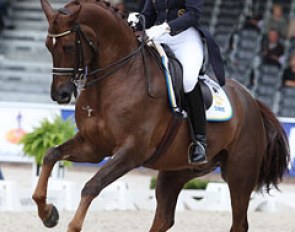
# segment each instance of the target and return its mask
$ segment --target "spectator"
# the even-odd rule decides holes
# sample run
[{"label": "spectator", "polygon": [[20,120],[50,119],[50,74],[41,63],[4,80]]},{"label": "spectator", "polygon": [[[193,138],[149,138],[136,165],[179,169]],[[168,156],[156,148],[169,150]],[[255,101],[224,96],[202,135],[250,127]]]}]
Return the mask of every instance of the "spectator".
[{"label": "spectator", "polygon": [[295,53],[294,53],[290,56],[289,65],[284,71],[283,78],[283,86],[294,87],[295,87]]},{"label": "spectator", "polygon": [[259,22],[259,17],[257,16],[253,16],[255,17],[247,17],[244,25],[242,29],[244,29],[256,31],[257,31],[259,34],[261,30],[260,29],[258,24]]},{"label": "spectator", "polygon": [[124,1],[125,0],[110,0],[110,2],[113,6],[117,8],[120,14],[121,13],[122,15],[126,14],[126,5]]},{"label": "spectator", "polygon": [[272,14],[268,21],[265,24],[265,28],[267,33],[268,32],[272,29],[274,29],[279,32],[280,36],[284,38],[287,36],[287,21],[284,16],[283,13],[283,9],[281,5],[279,4],[274,4],[273,7]]},{"label": "spectator", "polygon": [[263,62],[269,64],[274,64],[279,66],[280,68],[283,59],[284,49],[284,45],[280,42],[280,38],[279,34],[276,30],[272,29],[270,29],[270,30],[265,38],[263,39],[262,44],[261,50],[262,54]]},{"label": "spectator", "polygon": [[290,39],[295,38],[295,18],[293,18],[290,22],[288,30],[287,38]]},{"label": "spectator", "polygon": [[252,16],[247,16],[244,24],[241,29],[235,30],[231,33],[231,34],[229,38],[228,52],[231,51],[232,51],[236,48],[234,46],[236,42],[240,32],[245,31],[253,31],[257,33],[257,37],[259,33],[260,35],[261,30],[259,26],[259,21],[261,18],[260,16],[256,16],[250,17]]},{"label": "spectator", "polygon": [[4,21],[4,17],[7,13],[8,4],[7,0],[0,0],[0,32],[5,26]]},{"label": "spectator", "polygon": [[247,17],[247,18],[244,25],[242,29],[251,30],[257,31],[259,33],[261,32],[260,23],[260,22],[262,18],[261,16],[257,15],[253,17]]}]

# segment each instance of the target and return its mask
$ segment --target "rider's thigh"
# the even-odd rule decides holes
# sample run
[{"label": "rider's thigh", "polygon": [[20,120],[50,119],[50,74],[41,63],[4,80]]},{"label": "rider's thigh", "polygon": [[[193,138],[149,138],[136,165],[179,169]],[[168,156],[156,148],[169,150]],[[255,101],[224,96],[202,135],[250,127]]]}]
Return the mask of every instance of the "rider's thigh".
[{"label": "rider's thigh", "polygon": [[201,68],[203,64],[204,54],[204,46],[202,41],[200,37],[196,39],[192,40],[184,40],[178,43],[173,43],[171,47],[171,48],[174,52],[176,56],[182,64],[183,68],[183,82],[184,92],[188,92],[192,91],[198,80],[198,75]]},{"label": "rider's thigh", "polygon": [[170,35],[169,34],[165,34],[159,37],[154,39],[154,42],[159,44],[163,43],[164,44],[168,44],[169,46]]}]

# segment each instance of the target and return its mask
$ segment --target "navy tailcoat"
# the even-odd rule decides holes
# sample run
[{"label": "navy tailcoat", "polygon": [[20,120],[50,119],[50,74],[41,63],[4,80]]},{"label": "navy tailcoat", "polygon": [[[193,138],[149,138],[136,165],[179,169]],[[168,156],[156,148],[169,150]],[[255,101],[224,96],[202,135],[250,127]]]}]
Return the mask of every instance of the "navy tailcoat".
[{"label": "navy tailcoat", "polygon": [[220,50],[218,46],[214,40],[210,32],[199,24],[199,20],[202,12],[203,0],[146,0],[144,8],[142,13],[145,17],[146,23],[146,27],[149,28],[154,25],[158,25],[167,22],[171,28],[171,35],[173,36],[193,26],[197,29],[206,40],[208,48],[209,61],[220,84],[222,87],[225,83],[225,75],[223,62],[221,57]]}]

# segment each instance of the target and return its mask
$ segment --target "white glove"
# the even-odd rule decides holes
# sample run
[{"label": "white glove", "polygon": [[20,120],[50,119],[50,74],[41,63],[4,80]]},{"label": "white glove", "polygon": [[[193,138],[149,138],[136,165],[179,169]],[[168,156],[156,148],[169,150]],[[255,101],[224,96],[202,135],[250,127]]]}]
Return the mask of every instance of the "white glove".
[{"label": "white glove", "polygon": [[148,38],[148,40],[153,40],[157,38],[158,38],[163,35],[171,32],[171,29],[169,25],[166,22],[160,25],[154,26],[149,29],[148,28],[145,32]]},{"label": "white glove", "polygon": [[137,12],[133,12],[131,13],[130,13],[127,20],[129,24],[132,28],[136,28],[136,27],[139,22],[139,18],[140,14]]}]

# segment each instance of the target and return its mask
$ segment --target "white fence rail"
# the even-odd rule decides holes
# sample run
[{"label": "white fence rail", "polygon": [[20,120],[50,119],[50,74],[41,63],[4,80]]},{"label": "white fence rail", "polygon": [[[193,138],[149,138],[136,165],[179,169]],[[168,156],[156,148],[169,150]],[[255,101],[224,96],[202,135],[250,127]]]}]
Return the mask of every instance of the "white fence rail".
[{"label": "white fence rail", "polygon": [[[105,210],[155,210],[156,204],[155,194],[153,190],[145,190],[129,189],[127,183],[117,181],[102,191],[102,192],[92,204],[90,210],[94,211]],[[209,183],[207,189],[202,191],[198,190],[183,190],[180,195],[177,206],[177,211],[190,210],[227,211],[231,210],[230,198],[227,185],[222,183]],[[36,211],[35,203],[32,201],[31,196],[33,189],[23,189],[18,187],[16,183],[8,181],[0,181],[0,211]],[[50,179],[48,189],[48,201],[56,205],[59,210],[73,211],[77,208],[80,198],[80,190],[74,182],[54,179]],[[272,212],[295,211],[295,194],[290,192],[272,192],[271,196],[269,195],[261,195],[254,193],[251,199],[249,211],[267,211]],[[33,184],[35,187],[36,179]]]}]

